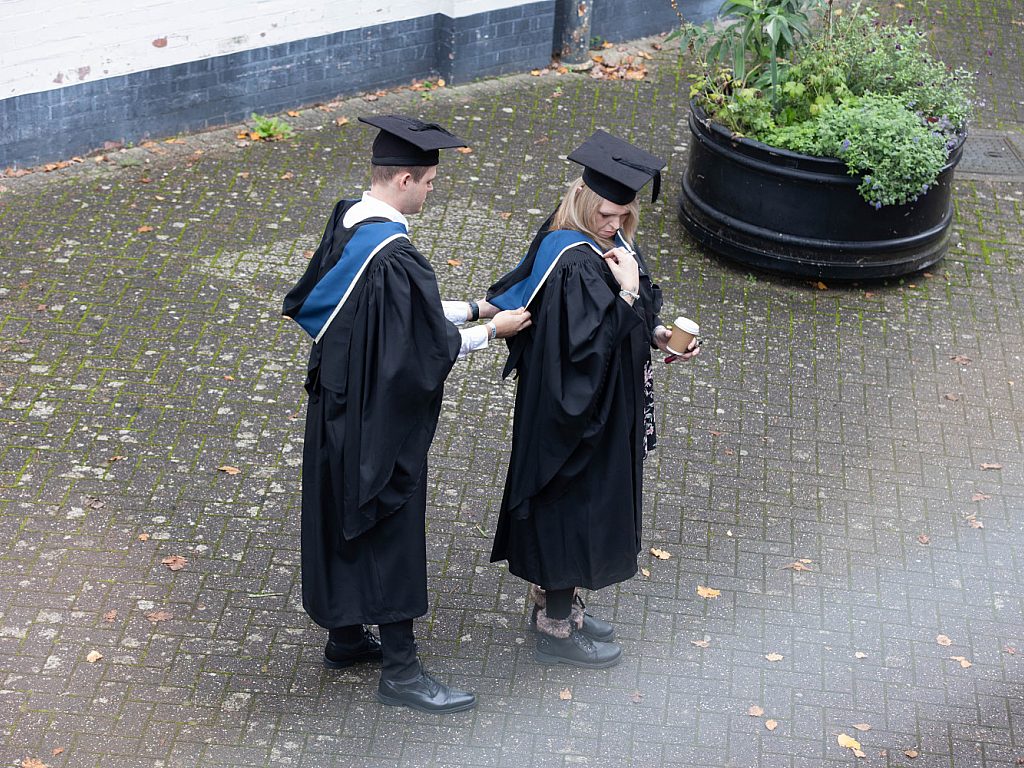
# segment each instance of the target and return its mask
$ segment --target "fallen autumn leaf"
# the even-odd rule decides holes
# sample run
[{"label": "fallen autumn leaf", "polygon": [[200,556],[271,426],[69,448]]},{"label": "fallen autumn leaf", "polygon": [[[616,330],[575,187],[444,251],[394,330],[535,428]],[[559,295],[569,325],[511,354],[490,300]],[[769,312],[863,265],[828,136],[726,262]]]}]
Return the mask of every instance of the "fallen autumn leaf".
[{"label": "fallen autumn leaf", "polygon": [[711,599],[719,597],[721,593],[720,590],[704,586],[698,586],[696,590],[699,596],[706,599]]},{"label": "fallen autumn leaf", "polygon": [[812,570],[803,562],[799,561],[795,561],[781,567],[780,569],[788,569],[796,571],[807,572]]},{"label": "fallen autumn leaf", "polygon": [[838,745],[844,748],[855,749],[861,749],[861,744],[855,739],[844,733],[842,733],[837,736]]}]

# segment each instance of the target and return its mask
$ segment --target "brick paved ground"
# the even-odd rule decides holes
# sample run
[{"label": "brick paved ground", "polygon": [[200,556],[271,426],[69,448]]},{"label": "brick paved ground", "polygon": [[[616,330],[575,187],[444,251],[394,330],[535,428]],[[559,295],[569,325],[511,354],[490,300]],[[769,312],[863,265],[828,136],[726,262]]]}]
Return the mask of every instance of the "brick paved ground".
[{"label": "brick paved ground", "polygon": [[[860,739],[869,766],[1011,766],[1024,757],[1024,460],[1020,387],[1024,386],[1021,186],[975,177],[958,185],[955,246],[931,274],[885,285],[826,289],[743,273],[701,253],[675,220],[675,191],[685,160],[685,73],[668,54],[647,82],[599,85],[583,77],[516,77],[421,97],[413,92],[302,113],[300,136],[286,143],[240,147],[223,131],[114,155],[115,162],[3,182],[0,213],[0,766],[35,758],[55,767],[326,766],[749,766],[806,768],[857,763],[835,740],[842,732]],[[547,669],[533,663],[522,584],[487,559],[508,449],[513,385],[497,379],[503,357],[493,349],[456,366],[433,453],[429,514],[431,612],[417,626],[429,668],[481,693],[477,711],[444,719],[378,706],[373,669],[329,673],[319,664],[323,635],[300,610],[297,527],[304,340],[278,313],[282,293],[301,271],[336,196],[363,188],[370,131],[333,121],[372,110],[419,111],[472,140],[474,154],[445,156],[443,178],[413,232],[451,298],[478,293],[515,260],[573,169],[558,157],[600,125],[670,158],[664,200],[644,211],[641,240],[665,289],[667,306],[698,319],[708,339],[698,363],[658,371],[661,447],[649,462],[644,544],[669,550],[672,559],[640,558],[650,574],[591,596],[594,611],[616,622],[628,659],[608,672]],[[984,127],[1020,133],[1022,10],[1011,0],[908,2],[907,9],[937,28],[950,59],[983,69]],[[716,600],[697,597],[698,584],[722,590]],[[171,572],[162,559],[186,557],[184,569]]]}]

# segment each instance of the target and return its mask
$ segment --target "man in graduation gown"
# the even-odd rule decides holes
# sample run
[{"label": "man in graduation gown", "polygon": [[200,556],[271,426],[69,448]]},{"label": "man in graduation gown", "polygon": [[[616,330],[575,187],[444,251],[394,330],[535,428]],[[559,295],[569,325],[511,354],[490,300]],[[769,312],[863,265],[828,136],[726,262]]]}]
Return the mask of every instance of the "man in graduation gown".
[{"label": "man in graduation gown", "polygon": [[[586,168],[553,216],[543,225],[520,264],[488,290],[488,300],[499,307],[526,306],[532,313],[533,327],[510,340],[505,374],[518,373],[511,457],[491,557],[492,561],[507,560],[510,572],[531,582],[535,606],[531,622],[537,630],[536,658],[543,663],[563,663],[598,669],[616,664],[622,656],[611,625],[586,613],[576,588],[599,589],[635,576],[641,543],[642,461],[654,442],[652,347],[666,350],[670,334],[658,317],[662,297],[632,243],[638,216],[636,192],[654,177],[656,187],[664,162],[600,130],[568,157]],[[696,354],[696,346],[681,356],[686,360]]]},{"label": "man in graduation gown", "polygon": [[[425,529],[427,455],[438,420],[445,380],[456,359],[500,336],[507,336],[530,324],[526,311],[501,312],[485,302],[441,302],[433,269],[409,240],[406,214],[419,213],[436,174],[440,149],[466,144],[439,126],[395,115],[359,119],[381,129],[373,144],[371,189],[359,200],[341,200],[336,206],[305,274],[284,300],[284,314],[296,320],[314,340],[309,358],[306,388],[309,395],[303,458],[301,543],[303,603],[312,620],[330,631],[323,662],[330,668],[343,668],[359,662],[383,660],[377,696],[384,704],[403,705],[430,712],[456,712],[475,706],[475,695],[443,685],[424,670],[417,657],[412,620],[427,612]],[[460,332],[453,324],[482,317],[492,320]],[[380,641],[366,626],[379,624]]]}]

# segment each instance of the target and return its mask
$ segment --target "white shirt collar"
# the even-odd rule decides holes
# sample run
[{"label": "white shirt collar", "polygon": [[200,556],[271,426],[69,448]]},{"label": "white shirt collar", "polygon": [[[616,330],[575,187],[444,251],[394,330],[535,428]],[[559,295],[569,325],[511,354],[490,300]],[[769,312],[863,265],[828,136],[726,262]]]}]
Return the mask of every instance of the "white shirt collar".
[{"label": "white shirt collar", "polygon": [[350,228],[369,218],[384,218],[403,225],[408,229],[408,222],[405,216],[392,206],[377,198],[373,197],[369,191],[364,191],[361,200],[351,207],[345,214],[343,218],[343,227]]}]

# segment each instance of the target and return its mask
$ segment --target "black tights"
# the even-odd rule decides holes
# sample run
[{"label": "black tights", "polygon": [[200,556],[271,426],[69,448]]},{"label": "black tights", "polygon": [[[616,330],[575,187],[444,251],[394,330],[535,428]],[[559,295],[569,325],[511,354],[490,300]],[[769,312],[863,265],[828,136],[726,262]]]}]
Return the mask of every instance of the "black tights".
[{"label": "black tights", "polygon": [[561,620],[568,619],[571,614],[572,604],[575,592],[575,588],[566,588],[568,589],[549,590],[545,590],[546,602],[546,607],[545,612],[548,618],[556,620]]}]

